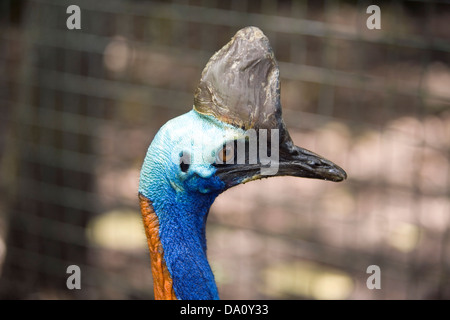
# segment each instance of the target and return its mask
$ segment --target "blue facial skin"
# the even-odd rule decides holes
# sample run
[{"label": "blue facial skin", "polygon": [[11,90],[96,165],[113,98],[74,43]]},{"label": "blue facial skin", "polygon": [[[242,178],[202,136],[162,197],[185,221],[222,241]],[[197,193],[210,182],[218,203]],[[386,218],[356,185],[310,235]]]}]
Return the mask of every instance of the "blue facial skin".
[{"label": "blue facial skin", "polygon": [[[233,140],[243,135],[244,131],[217,120],[213,117],[200,114],[194,110],[169,121],[161,128],[150,145],[141,171],[139,192],[150,200],[159,219],[159,233],[164,253],[164,258],[173,281],[174,290],[178,299],[219,299],[218,293],[213,274],[207,260],[205,230],[207,216],[210,208],[216,197],[225,190],[225,183],[215,176],[216,170],[213,164],[216,160],[216,156],[227,141]],[[180,166],[181,157],[186,162],[190,162],[188,166]]]}]

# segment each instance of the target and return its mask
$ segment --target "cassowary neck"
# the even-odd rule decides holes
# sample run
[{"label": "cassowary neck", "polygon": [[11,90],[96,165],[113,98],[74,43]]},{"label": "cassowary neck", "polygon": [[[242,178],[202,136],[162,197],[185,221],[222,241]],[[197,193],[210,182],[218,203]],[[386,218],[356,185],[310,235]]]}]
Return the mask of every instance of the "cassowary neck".
[{"label": "cassowary neck", "polygon": [[155,299],[160,300],[177,300],[173,288],[173,283],[163,257],[163,251],[161,242],[159,236],[159,223],[158,218],[154,211],[151,201],[139,193],[140,206],[146,235],[151,258],[151,266],[154,284],[154,291]]},{"label": "cassowary neck", "polygon": [[[215,196],[197,198],[189,197],[185,194],[177,193],[167,197],[165,201],[152,201],[140,194],[141,204],[147,202],[154,208],[154,221],[159,225],[158,232],[148,231],[146,218],[144,215],[144,223],[151,253],[152,269],[155,291],[155,299],[159,294],[161,299],[218,299],[218,293],[213,274],[207,260],[205,230],[207,215]],[[155,238],[160,247],[151,243],[151,238]],[[162,290],[160,295],[158,290]]]}]

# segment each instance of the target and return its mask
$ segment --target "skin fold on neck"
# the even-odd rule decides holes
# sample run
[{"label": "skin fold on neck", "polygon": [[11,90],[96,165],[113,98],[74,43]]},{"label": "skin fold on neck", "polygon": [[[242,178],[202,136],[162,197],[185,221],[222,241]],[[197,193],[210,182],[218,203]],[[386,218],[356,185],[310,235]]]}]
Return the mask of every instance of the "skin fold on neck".
[{"label": "skin fold on neck", "polygon": [[164,254],[161,242],[159,236],[159,223],[158,218],[153,208],[151,201],[139,193],[140,206],[149,249],[150,251],[151,265],[154,287],[154,295],[156,300],[177,300],[173,287],[173,282],[164,259],[163,254]]}]

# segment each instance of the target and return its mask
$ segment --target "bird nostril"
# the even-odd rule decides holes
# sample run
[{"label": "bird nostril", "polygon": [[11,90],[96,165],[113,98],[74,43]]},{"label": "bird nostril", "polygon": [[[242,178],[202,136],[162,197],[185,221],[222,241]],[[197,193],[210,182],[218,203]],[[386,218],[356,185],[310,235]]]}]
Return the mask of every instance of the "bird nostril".
[{"label": "bird nostril", "polygon": [[307,161],[307,163],[308,165],[313,167],[318,166],[322,163],[320,161],[316,161],[316,160],[311,159]]}]

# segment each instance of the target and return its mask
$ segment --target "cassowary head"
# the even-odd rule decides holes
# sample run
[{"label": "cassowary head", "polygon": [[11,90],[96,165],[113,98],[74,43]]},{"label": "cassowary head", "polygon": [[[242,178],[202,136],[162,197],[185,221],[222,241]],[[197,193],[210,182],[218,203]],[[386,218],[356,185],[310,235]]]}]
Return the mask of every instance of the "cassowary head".
[{"label": "cassowary head", "polygon": [[346,177],[345,171],[330,161],[310,151],[294,145],[281,116],[279,70],[267,37],[257,27],[248,27],[238,31],[232,40],[214,55],[206,66],[195,94],[193,110],[167,122],[158,132],[148,150],[141,172],[139,190],[142,212],[151,254],[155,291],[156,298],[201,299],[218,299],[218,294],[213,274],[206,259],[205,225],[210,206],[218,195],[231,187],[254,180],[268,177],[285,175],[336,181],[343,181]]}]

